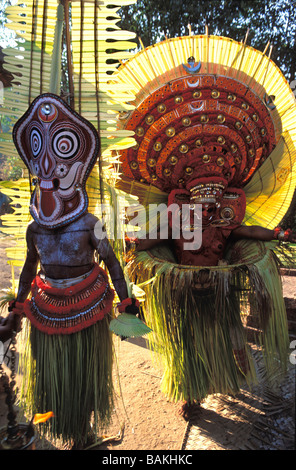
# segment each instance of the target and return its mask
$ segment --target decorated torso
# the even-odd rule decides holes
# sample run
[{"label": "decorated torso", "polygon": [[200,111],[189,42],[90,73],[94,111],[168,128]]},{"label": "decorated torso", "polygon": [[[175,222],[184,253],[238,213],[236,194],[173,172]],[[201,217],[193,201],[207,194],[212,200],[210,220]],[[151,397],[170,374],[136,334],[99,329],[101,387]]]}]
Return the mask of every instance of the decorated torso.
[{"label": "decorated torso", "polygon": [[180,239],[174,241],[175,253],[179,263],[183,265],[204,266],[212,266],[217,265],[222,258],[225,250],[227,240],[231,232],[230,230],[224,230],[220,228],[210,226],[202,231],[202,246],[196,250],[184,250],[184,240]]},{"label": "decorated torso", "polygon": [[91,236],[96,219],[92,214],[84,213],[81,217],[69,224],[57,229],[48,229],[41,226],[34,220],[28,227],[28,233],[32,245],[36,248],[40,261],[42,273],[51,278],[68,278],[75,277],[91,270],[94,263],[94,244],[92,244]]}]

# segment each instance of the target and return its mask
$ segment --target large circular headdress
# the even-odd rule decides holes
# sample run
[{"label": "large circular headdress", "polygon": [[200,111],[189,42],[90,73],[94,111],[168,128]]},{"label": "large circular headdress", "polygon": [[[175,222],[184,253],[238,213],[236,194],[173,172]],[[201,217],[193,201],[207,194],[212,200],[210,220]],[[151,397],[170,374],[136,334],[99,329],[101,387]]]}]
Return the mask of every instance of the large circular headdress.
[{"label": "large circular headdress", "polygon": [[150,185],[166,193],[183,188],[201,198],[208,192],[218,189],[236,188],[244,190],[247,200],[245,223],[258,223],[265,226],[275,226],[282,218],[289,206],[295,189],[296,104],[294,95],[282,73],[268,56],[246,45],[226,38],[205,35],[179,38],[164,41],[141,51],[119,69],[115,80],[133,87],[134,97],[132,103],[135,107],[134,111],[119,115],[118,127],[135,132],[135,146],[121,152],[123,180],[136,181],[145,186]]}]

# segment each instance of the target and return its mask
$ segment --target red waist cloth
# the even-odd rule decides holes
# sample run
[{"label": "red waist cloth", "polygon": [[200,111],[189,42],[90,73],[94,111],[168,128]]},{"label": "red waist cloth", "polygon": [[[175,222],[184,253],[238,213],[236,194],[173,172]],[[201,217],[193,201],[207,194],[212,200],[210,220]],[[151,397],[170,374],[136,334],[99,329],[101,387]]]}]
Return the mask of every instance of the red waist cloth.
[{"label": "red waist cloth", "polygon": [[107,314],[111,311],[114,296],[114,292],[111,288],[108,281],[108,277],[105,271],[96,264],[89,276],[85,279],[70,287],[64,288],[57,288],[51,286],[38,275],[36,277],[32,284],[32,295],[31,300],[26,300],[23,311],[34,327],[43,332],[49,334],[71,334],[82,330],[92,325],[103,318]]}]

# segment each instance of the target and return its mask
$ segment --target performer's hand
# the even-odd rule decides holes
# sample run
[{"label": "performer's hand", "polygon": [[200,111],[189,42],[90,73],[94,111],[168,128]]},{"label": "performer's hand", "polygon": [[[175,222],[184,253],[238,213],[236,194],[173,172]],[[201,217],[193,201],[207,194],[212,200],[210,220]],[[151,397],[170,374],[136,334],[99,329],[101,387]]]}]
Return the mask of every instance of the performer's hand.
[{"label": "performer's hand", "polygon": [[296,243],[296,232],[294,232],[290,229],[283,230],[281,227],[277,227],[274,231],[273,239],[276,240],[287,242]]},{"label": "performer's hand", "polygon": [[139,302],[137,299],[133,298],[125,298],[117,307],[118,310],[121,314],[122,312],[129,313],[134,315],[138,315],[139,313]]},{"label": "performer's hand", "polygon": [[15,301],[11,301],[9,305],[8,309],[10,313],[9,314],[8,319],[10,316],[12,320],[14,325],[14,330],[18,333],[21,329],[21,321],[24,314],[24,304],[20,302]]},{"label": "performer's hand", "polygon": [[0,328],[0,341],[3,342],[3,343],[12,338],[13,332],[15,329],[14,321],[14,317],[11,313],[5,318],[1,317]]},{"label": "performer's hand", "polygon": [[296,243],[296,232],[291,232],[288,238],[288,241],[292,243]]}]

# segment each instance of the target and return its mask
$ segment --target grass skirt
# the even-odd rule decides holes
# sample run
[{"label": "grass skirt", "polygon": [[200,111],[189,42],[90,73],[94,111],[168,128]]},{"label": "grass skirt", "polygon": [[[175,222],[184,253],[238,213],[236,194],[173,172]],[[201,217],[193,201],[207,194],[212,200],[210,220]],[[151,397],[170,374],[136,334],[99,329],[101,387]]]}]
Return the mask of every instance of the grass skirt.
[{"label": "grass skirt", "polygon": [[253,242],[242,240],[233,247],[228,254],[228,264],[223,266],[207,267],[195,267],[178,265],[165,245],[150,251],[135,253],[128,265],[128,274],[136,284],[149,280],[146,286],[145,320],[154,333],[151,343],[152,348],[160,353],[164,368],[162,391],[173,401],[186,400],[191,402],[204,399],[208,394],[215,393],[236,394],[244,383],[256,382],[256,374],[244,327],[244,318],[251,309],[258,322],[259,340],[263,348],[267,368],[271,373],[278,359],[285,370],[289,349],[288,332],[285,306],[283,301],[281,281],[275,256],[262,242]]},{"label": "grass skirt", "polygon": [[110,316],[108,315],[95,324],[81,331],[68,335],[48,335],[38,330],[33,326],[29,326],[30,334],[22,362],[23,385],[21,397],[27,412],[31,414],[53,411],[55,416],[45,424],[45,432],[49,432],[52,438],[60,438],[64,441],[72,440],[82,444],[86,442],[90,428],[90,423],[92,419],[92,428],[95,433],[104,427],[109,421],[113,406],[113,396],[112,373],[113,351],[112,337],[109,327]]}]

